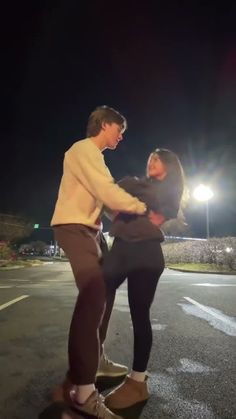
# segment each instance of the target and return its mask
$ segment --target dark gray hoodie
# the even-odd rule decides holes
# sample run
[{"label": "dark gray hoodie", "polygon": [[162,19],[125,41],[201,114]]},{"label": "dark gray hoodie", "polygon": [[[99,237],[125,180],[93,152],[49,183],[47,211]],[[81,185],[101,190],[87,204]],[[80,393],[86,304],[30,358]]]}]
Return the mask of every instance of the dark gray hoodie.
[{"label": "dark gray hoodie", "polygon": [[[179,209],[181,194],[175,187],[175,180],[172,181],[170,177],[167,177],[160,181],[155,179],[149,178],[126,177],[118,182],[119,186],[132,195],[138,198],[142,201],[146,203],[148,210],[152,210],[163,215],[167,220],[178,217],[177,216]],[[148,218],[148,213],[144,215],[139,215],[119,213],[112,223],[109,234],[127,241],[137,241],[154,239],[165,240],[162,231],[151,223]]]}]

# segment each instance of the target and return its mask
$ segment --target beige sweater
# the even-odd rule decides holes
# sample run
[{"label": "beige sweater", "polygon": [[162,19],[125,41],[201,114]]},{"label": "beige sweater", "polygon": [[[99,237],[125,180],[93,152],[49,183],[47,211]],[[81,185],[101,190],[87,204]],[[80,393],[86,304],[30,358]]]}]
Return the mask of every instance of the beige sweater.
[{"label": "beige sweater", "polygon": [[144,205],[136,198],[127,193],[115,183],[108,169],[105,164],[103,154],[91,139],[87,138],[73,144],[71,148],[65,153],[63,168],[63,175],[60,184],[58,198],[56,204],[54,213],[51,221],[51,225],[77,223],[89,226],[95,229],[99,229],[100,225],[99,218],[104,205],[112,210],[141,214],[144,212]]}]

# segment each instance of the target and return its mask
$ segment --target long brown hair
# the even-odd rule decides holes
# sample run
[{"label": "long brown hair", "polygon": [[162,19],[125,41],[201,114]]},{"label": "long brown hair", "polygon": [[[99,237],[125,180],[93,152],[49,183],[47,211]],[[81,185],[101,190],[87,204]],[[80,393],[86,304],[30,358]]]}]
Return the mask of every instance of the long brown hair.
[{"label": "long brown hair", "polygon": [[163,148],[156,148],[150,155],[156,154],[165,166],[167,171],[166,178],[175,185],[176,190],[178,194],[180,202],[180,212],[186,207],[189,197],[189,193],[186,184],[184,171],[181,163],[177,155],[173,152],[167,149]]}]

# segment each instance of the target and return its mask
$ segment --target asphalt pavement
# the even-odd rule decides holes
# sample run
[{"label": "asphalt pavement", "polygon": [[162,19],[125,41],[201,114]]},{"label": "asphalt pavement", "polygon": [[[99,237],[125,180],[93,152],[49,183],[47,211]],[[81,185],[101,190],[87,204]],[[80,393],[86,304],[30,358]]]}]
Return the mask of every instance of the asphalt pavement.
[{"label": "asphalt pavement", "polygon": [[[223,275],[183,273],[166,269],[163,274],[153,303],[151,315],[153,331],[153,347],[148,371],[150,376],[149,383],[151,398],[142,410],[126,412],[127,419],[236,419],[236,276]],[[50,390],[63,379],[67,366],[67,334],[73,307],[77,292],[68,262],[56,262],[37,267],[4,271],[0,271],[0,389],[0,419],[35,419],[50,404]],[[132,327],[127,300],[126,283],[118,290],[106,345],[106,352],[113,360],[130,366],[132,362]],[[99,383],[101,390],[105,389],[104,383]]]}]

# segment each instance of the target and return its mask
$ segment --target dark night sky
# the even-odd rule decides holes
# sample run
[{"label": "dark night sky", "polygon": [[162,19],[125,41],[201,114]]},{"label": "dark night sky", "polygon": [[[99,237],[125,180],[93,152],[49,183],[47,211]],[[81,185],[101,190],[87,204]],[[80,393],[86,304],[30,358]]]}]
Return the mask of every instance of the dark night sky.
[{"label": "dark night sky", "polygon": [[[143,174],[147,157],[154,148],[163,146],[177,152],[183,164],[190,188],[199,181],[206,181],[214,188],[215,195],[210,204],[210,226],[212,236],[236,235],[236,172],[235,168],[236,150],[236,5],[234,1],[146,1],[139,7],[136,1],[116,2],[101,1],[86,2],[75,0],[47,1],[37,2],[12,2],[1,11],[4,46],[1,67],[1,92],[2,110],[0,166],[0,212],[25,215],[44,226],[49,225],[54,206],[61,174],[64,151],[76,140],[84,137],[88,114],[98,105],[105,104],[119,109],[128,119],[129,128],[123,141],[115,152],[105,151],[106,161],[116,179],[128,174]],[[204,206],[191,198],[186,216],[194,236],[205,236],[205,219]]]}]

